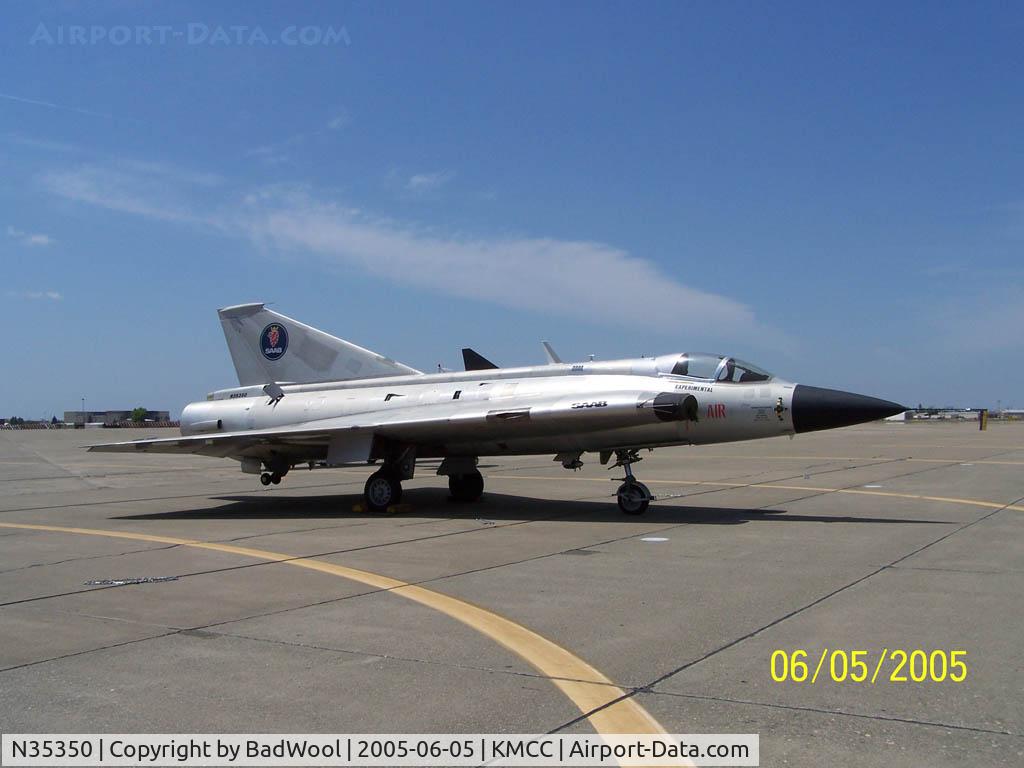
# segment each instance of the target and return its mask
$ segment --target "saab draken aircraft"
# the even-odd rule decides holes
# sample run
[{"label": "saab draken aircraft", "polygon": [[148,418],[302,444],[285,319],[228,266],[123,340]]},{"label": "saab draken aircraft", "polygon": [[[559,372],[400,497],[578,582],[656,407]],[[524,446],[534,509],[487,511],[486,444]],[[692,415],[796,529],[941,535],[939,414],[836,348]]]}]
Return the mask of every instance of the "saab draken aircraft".
[{"label": "saab draken aircraft", "polygon": [[546,365],[502,369],[471,349],[463,349],[465,372],[424,373],[268,309],[262,302],[227,307],[218,311],[240,386],[216,391],[182,410],[180,437],[139,440],[92,446],[91,451],[147,452],[228,457],[239,461],[243,472],[260,475],[263,485],[277,484],[293,469],[379,465],[364,485],[365,504],[372,511],[383,511],[401,501],[402,481],[413,478],[417,461],[433,459],[438,475],[447,476],[452,498],[471,502],[481,497],[485,483],[477,465],[480,457],[547,454],[571,471],[581,467],[583,453],[597,453],[602,464],[622,468],[625,476],[617,490],[618,506],[624,514],[641,515],[654,497],[632,472],[641,450],[676,445],[696,445],[771,437],[846,426],[876,420],[905,411],[905,407],[882,399],[788,382],[744,361],[726,355],[687,353],[619,360],[563,363],[545,341]]}]

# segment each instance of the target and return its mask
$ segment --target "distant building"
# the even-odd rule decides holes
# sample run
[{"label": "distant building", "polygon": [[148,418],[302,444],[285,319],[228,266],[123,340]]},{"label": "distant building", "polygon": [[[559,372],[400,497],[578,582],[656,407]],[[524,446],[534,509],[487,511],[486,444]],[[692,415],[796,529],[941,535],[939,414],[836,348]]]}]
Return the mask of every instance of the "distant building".
[{"label": "distant building", "polygon": [[968,421],[978,421],[980,417],[980,409],[942,408],[922,408],[913,410],[907,411],[907,419],[920,420]]},{"label": "distant building", "polygon": [[[87,411],[64,411],[64,422],[79,425],[90,423],[101,423],[105,425],[109,425],[132,420],[132,409],[127,410]],[[169,411],[159,411],[147,410],[143,421],[156,422],[163,422],[170,421]]]}]

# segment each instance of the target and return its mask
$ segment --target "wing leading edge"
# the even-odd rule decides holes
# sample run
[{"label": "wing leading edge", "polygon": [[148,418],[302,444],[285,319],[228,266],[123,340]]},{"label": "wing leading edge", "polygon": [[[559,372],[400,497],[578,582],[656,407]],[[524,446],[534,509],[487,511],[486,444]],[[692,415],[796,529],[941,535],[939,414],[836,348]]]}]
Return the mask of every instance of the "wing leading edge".
[{"label": "wing leading edge", "polygon": [[636,423],[639,405],[634,395],[609,394],[605,397],[608,407],[600,412],[601,417],[578,421],[579,410],[572,408],[568,398],[558,397],[544,401],[534,401],[529,407],[512,407],[493,401],[467,409],[465,404],[435,404],[427,408],[401,409],[391,413],[377,412],[330,418],[298,424],[254,430],[203,434],[168,438],[150,438],[89,446],[89,451],[110,452],[145,452],[206,455],[216,457],[264,457],[286,452],[297,461],[318,457],[330,446],[332,451],[351,441],[368,445],[377,437],[409,444],[441,445],[481,439],[498,440],[523,434],[523,425],[530,425],[529,434],[559,433],[565,430],[566,419],[572,419],[574,431],[592,431]]}]

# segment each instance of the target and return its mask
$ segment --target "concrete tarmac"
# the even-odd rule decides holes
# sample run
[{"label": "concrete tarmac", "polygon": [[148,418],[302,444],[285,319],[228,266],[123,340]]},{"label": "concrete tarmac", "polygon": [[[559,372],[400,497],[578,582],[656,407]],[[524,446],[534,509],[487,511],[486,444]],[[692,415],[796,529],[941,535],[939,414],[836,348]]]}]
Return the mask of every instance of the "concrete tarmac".
[{"label": "concrete tarmac", "polygon": [[[170,433],[166,431],[0,431],[0,732],[562,732],[625,729],[647,722],[673,733],[759,733],[763,766],[1020,766],[1024,760],[1024,424],[879,424],[796,437],[645,453],[635,472],[660,497],[641,518],[618,513],[611,473],[587,455],[582,472],[569,472],[546,456],[484,460],[485,497],[468,506],[449,502],[445,480],[423,464],[405,487],[405,508],[392,516],[352,512],[369,470],[293,470],[280,486],[265,488],[231,461],[177,456],[86,453],[85,444]],[[966,651],[966,680],[914,681],[910,663],[897,671],[893,651]],[[833,681],[834,651],[862,651],[874,682]],[[800,650],[807,653],[808,680],[773,681],[771,659]]]}]

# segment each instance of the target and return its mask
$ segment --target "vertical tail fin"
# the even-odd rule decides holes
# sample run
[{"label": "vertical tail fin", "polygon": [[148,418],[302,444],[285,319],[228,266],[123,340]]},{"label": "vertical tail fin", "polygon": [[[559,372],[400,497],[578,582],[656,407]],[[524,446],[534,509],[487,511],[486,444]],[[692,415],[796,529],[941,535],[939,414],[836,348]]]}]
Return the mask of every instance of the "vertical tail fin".
[{"label": "vertical tail fin", "polygon": [[421,373],[412,368],[268,309],[261,302],[222,308],[218,313],[241,386],[278,382],[298,383],[380,377]]}]

